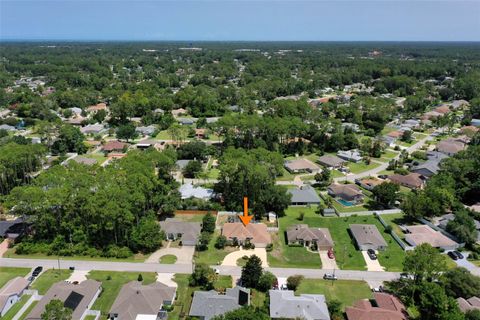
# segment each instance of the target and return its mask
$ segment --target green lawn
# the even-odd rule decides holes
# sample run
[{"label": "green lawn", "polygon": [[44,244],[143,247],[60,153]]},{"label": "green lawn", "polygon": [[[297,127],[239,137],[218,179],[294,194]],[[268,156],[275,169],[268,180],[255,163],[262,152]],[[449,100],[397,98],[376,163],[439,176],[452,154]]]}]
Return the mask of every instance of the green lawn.
[{"label": "green lawn", "polygon": [[0,288],[1,288],[10,280],[18,276],[23,277],[27,275],[29,273],[31,269],[27,268],[4,267],[3,267],[0,267]]},{"label": "green lawn", "polygon": [[[96,256],[98,257],[84,256],[64,256],[60,257],[60,262],[65,261],[72,260],[95,261],[103,261],[126,262],[144,262],[148,255],[136,254],[128,258],[122,259],[102,257]],[[30,254],[26,255],[16,254],[15,247],[7,250],[3,257],[9,258],[28,259],[48,259],[57,260],[58,256],[39,253]]]},{"label": "green lawn", "polygon": [[172,137],[168,131],[169,130],[165,130],[161,131],[157,134],[156,139],[163,140],[171,140],[172,138]]},{"label": "green lawn", "polygon": [[33,301],[32,303],[23,314],[19,319],[20,320],[24,320],[29,314],[38,303],[40,301]]},{"label": "green lawn", "polygon": [[95,320],[96,318],[97,317],[93,315],[89,315],[85,317],[84,320]]},{"label": "green lawn", "polygon": [[196,263],[203,263],[209,265],[216,265],[221,263],[226,255],[231,252],[235,251],[236,249],[232,247],[226,247],[222,250],[217,249],[214,245],[217,237],[220,235],[219,231],[215,231],[210,242],[207,250],[205,251],[195,252],[194,258]]},{"label": "green lawn", "polygon": [[331,177],[333,178],[344,177],[345,175],[341,172],[337,170],[331,170]]},{"label": "green lawn", "polygon": [[382,157],[386,158],[391,159],[398,155],[398,152],[396,152],[391,150],[387,150],[383,153]]},{"label": "green lawn", "polygon": [[59,270],[49,269],[42,273],[33,283],[31,288],[34,290],[38,290],[39,294],[42,295],[46,293],[54,283],[68,279],[73,271],[67,270]]},{"label": "green lawn", "polygon": [[282,170],[282,176],[277,177],[276,181],[292,181],[294,179],[295,175],[294,175],[289,172],[284,168]]},{"label": "green lawn", "polygon": [[[194,291],[200,290],[200,287],[189,287],[189,275],[181,274],[176,274],[174,280],[178,285],[175,302],[173,304],[174,308],[168,315],[168,320],[174,320],[183,319],[185,315],[188,315]],[[232,280],[231,276],[220,276],[214,285],[215,289],[222,291],[226,288],[232,288]]]},{"label": "green lawn", "polygon": [[371,163],[367,165],[365,162],[361,161],[357,163],[349,163],[348,166],[350,170],[350,172],[355,174],[370,170],[377,168],[377,167],[381,165],[372,161]]},{"label": "green lawn", "polygon": [[264,292],[258,291],[254,289],[251,289],[251,305],[252,305],[257,308],[261,308],[264,306],[266,298],[266,294]]},{"label": "green lawn", "polygon": [[321,294],[325,295],[327,301],[334,299],[339,300],[342,304],[343,308],[353,305],[354,302],[360,299],[372,299],[372,293],[367,283],[363,281],[343,280],[329,281],[317,279],[304,279],[296,291],[296,295],[303,294]]},{"label": "green lawn", "polygon": [[[91,271],[86,277],[102,282],[102,291],[100,295],[93,305],[92,310],[101,310],[101,319],[106,319],[109,311],[122,286],[131,281],[137,281],[139,273],[135,272],[123,272],[101,271]],[[149,284],[156,281],[156,274],[154,273],[142,272],[143,284]]]},{"label": "green lawn", "polygon": [[207,179],[218,179],[220,175],[220,170],[216,168],[212,168],[207,171]]},{"label": "green lawn", "polygon": [[106,161],[107,159],[103,153],[88,153],[88,154],[81,155],[86,158],[89,158],[97,160],[97,164],[99,164],[99,165]]},{"label": "green lawn", "polygon": [[165,255],[161,257],[160,258],[160,263],[163,264],[173,264],[177,261],[177,257],[174,255]]},{"label": "green lawn", "polygon": [[[283,236],[285,231],[289,226],[300,223],[307,224],[311,227],[321,227],[328,228],[334,241],[334,247],[337,263],[341,269],[366,270],[365,262],[361,253],[356,248],[348,230],[350,224],[375,224],[389,245],[384,252],[380,252],[378,256],[381,263],[384,266],[390,271],[400,271],[402,267],[403,261],[405,254],[398,244],[394,241],[390,234],[384,232],[384,228],[376,218],[372,215],[366,216],[336,217],[324,217],[320,216],[315,213],[316,207],[307,208],[305,207],[289,207],[286,211],[286,215],[279,219],[280,223],[279,238],[274,237],[274,250],[268,253],[268,258],[269,264],[273,267],[294,267],[315,268],[320,266],[320,260],[318,255],[310,254],[305,248],[291,247],[286,246]],[[300,212],[304,212],[305,215],[303,221],[297,220]],[[401,214],[397,214],[396,217],[401,217]]]},{"label": "green lawn", "polygon": [[10,310],[0,319],[5,320],[11,320],[26,303],[30,298],[32,296],[24,294],[18,302],[10,308]]}]

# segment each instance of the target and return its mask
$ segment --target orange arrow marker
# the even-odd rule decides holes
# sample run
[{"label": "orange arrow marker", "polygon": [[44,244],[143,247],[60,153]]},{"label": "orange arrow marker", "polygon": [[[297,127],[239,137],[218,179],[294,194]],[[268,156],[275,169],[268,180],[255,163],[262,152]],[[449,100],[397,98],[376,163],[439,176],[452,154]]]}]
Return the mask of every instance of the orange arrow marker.
[{"label": "orange arrow marker", "polygon": [[253,218],[253,216],[249,216],[248,213],[248,198],[246,197],[244,197],[244,211],[243,215],[239,215],[239,217],[245,226],[247,226],[252,218]]}]

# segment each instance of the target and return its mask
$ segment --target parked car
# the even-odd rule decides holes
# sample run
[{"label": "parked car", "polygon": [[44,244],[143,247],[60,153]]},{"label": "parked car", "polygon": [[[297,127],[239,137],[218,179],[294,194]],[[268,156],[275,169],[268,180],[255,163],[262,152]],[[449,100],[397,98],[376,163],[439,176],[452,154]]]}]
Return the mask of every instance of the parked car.
[{"label": "parked car", "polygon": [[409,279],[414,280],[414,276],[407,273],[401,273],[400,275],[400,279]]},{"label": "parked car", "polygon": [[32,276],[31,276],[27,279],[29,282],[33,282],[34,281],[36,277]]},{"label": "parked car", "polygon": [[368,248],[367,253],[371,260],[377,260],[377,257],[375,251],[373,249],[369,249]]},{"label": "parked car", "polygon": [[335,257],[334,253],[332,249],[330,249],[327,251],[327,255],[329,259],[335,259]]},{"label": "parked car", "polygon": [[326,274],[328,273],[324,274],[323,279],[326,280],[338,280],[338,277],[336,275],[332,274]]},{"label": "parked car", "polygon": [[376,287],[372,288],[372,292],[382,292],[384,291],[383,286],[378,286],[380,287]]},{"label": "parked car", "polygon": [[458,258],[459,259],[463,259],[464,258],[463,254],[458,251],[453,251],[454,253]]},{"label": "parked car", "polygon": [[452,251],[450,251],[447,253],[450,258],[454,260],[458,260],[458,256]]},{"label": "parked car", "polygon": [[389,176],[385,175],[381,174],[383,175],[378,175],[378,178],[383,179],[387,179],[387,177]]},{"label": "parked car", "polygon": [[220,272],[220,270],[216,268],[214,270],[216,275],[217,273],[217,276]]},{"label": "parked car", "polygon": [[41,266],[37,266],[39,267],[36,267],[32,273],[32,276],[36,277],[43,271],[43,267]]},{"label": "parked car", "polygon": [[282,284],[280,287],[280,290],[288,290],[288,288],[286,284]]}]

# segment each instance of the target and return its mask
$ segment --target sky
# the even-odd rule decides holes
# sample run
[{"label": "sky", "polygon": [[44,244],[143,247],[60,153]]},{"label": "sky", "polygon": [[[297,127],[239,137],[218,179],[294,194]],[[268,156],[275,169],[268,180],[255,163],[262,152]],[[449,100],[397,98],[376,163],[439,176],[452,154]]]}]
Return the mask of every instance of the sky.
[{"label": "sky", "polygon": [[241,0],[199,0],[191,1],[181,0],[171,1],[109,0],[105,1],[61,0],[52,1],[0,0],[0,40],[134,40],[241,41],[480,41],[480,0],[471,1],[455,0],[390,0],[374,1],[352,0],[307,1],[299,0],[271,0],[263,1]]}]

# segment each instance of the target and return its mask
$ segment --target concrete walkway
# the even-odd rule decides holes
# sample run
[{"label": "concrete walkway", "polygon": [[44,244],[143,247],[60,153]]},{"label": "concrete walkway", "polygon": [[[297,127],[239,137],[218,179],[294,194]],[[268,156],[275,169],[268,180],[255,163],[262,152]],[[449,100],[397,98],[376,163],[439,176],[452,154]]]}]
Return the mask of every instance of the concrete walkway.
[{"label": "concrete walkway", "polygon": [[191,264],[195,248],[194,246],[182,246],[178,248],[173,248],[169,247],[160,249],[152,254],[146,259],[145,263],[159,263],[161,257],[167,255],[173,255],[177,257],[175,264]]},{"label": "concrete walkway", "polygon": [[378,272],[384,271],[384,267],[381,266],[379,262],[378,258],[375,260],[370,259],[367,252],[362,250],[361,252],[363,256],[366,263],[367,269],[369,271],[380,271]]},{"label": "concrete walkway", "polygon": [[8,244],[9,240],[8,239],[4,239],[0,244],[0,257],[1,257],[7,252],[8,248]]},{"label": "concrete walkway", "polygon": [[319,251],[319,255],[321,260],[322,265],[322,269],[327,270],[337,270],[339,269],[335,259],[330,259],[328,256],[328,252],[326,251]]},{"label": "concrete walkway", "polygon": [[247,250],[246,250],[242,248],[239,250],[231,253],[226,256],[223,261],[221,265],[224,266],[237,266],[237,260],[245,256],[249,257],[253,255],[257,255],[260,258],[262,262],[262,267],[268,267],[266,248],[258,248]]}]

